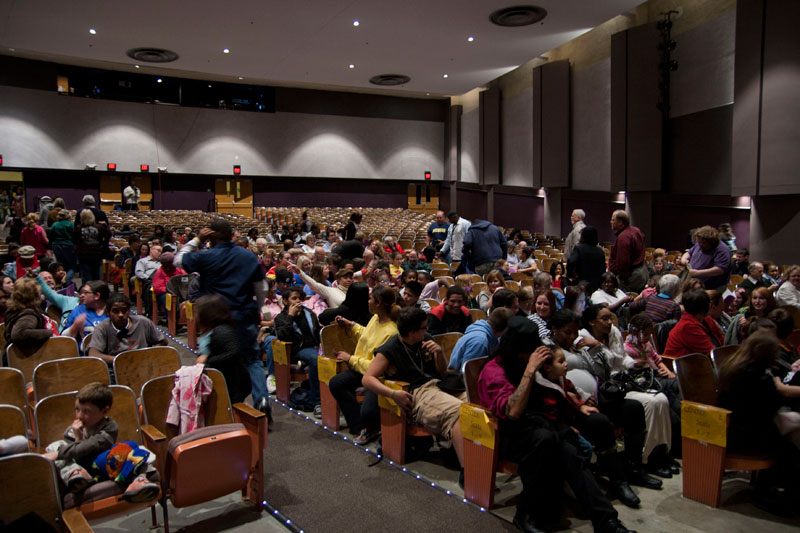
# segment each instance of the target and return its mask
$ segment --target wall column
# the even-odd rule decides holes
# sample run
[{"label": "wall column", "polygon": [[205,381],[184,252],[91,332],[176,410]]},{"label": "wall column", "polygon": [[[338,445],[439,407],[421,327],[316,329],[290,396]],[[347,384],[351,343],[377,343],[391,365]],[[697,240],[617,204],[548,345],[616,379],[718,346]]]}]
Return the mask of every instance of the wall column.
[{"label": "wall column", "polygon": [[545,189],[544,202],[544,220],[542,232],[546,235],[556,235],[563,236],[561,229],[561,214],[562,192],[560,188],[553,188],[549,189]]},{"label": "wall column", "polygon": [[781,264],[795,264],[800,263],[800,250],[797,246],[797,228],[800,228],[800,213],[797,208],[800,203],[800,195],[785,195],[781,196],[767,196],[753,197],[751,201],[750,222],[750,248],[751,260],[762,261],[767,260]]},{"label": "wall column", "polygon": [[652,216],[652,192],[628,192],[626,195],[625,208],[631,219],[631,224],[637,227],[644,233],[645,245],[649,247],[652,243],[652,229],[653,225]]}]

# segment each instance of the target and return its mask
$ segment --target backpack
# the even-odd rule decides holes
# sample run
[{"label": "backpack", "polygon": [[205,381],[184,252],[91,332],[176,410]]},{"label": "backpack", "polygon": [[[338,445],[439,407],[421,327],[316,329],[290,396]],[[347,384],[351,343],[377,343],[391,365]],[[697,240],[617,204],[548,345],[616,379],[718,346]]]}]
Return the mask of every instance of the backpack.
[{"label": "backpack", "polygon": [[310,391],[302,387],[296,387],[291,393],[288,402],[289,407],[301,411],[313,411],[315,407],[310,398]]}]

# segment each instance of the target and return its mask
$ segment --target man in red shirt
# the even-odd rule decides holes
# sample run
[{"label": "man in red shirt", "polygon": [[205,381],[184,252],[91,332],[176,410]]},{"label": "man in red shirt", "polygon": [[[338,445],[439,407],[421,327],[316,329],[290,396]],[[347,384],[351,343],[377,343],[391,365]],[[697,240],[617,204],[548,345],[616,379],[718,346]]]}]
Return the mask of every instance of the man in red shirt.
[{"label": "man in red shirt", "polygon": [[679,356],[698,353],[710,354],[711,350],[724,344],[724,337],[716,323],[708,314],[710,303],[709,295],[702,289],[693,289],[683,294],[682,301],[685,311],[678,322],[670,332],[665,348],[664,353],[671,356]]},{"label": "man in red shirt", "polygon": [[645,263],[644,234],[639,228],[630,225],[630,217],[623,209],[612,212],[611,225],[617,236],[616,242],[611,249],[609,259],[609,271],[617,275],[620,282],[620,289],[626,292],[642,292],[649,278],[649,273]]}]

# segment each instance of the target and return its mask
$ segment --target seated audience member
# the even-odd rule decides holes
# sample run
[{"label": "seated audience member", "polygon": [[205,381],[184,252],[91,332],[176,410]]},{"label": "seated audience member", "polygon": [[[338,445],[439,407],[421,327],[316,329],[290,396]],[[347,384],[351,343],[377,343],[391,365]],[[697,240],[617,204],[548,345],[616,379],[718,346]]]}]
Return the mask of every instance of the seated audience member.
[{"label": "seated audience member", "polygon": [[565,269],[565,264],[559,261],[551,264],[550,270],[550,274],[553,281],[553,287],[564,289],[566,288],[566,281],[567,281]]},{"label": "seated audience member", "polygon": [[697,353],[710,354],[712,349],[723,345],[724,339],[721,331],[715,322],[708,315],[710,304],[710,298],[703,289],[692,289],[683,295],[684,312],[676,325],[670,331],[664,352],[672,357]]},{"label": "seated audience member", "polygon": [[349,268],[344,268],[337,271],[336,278],[336,287],[331,287],[324,283],[318,282],[300,270],[296,265],[290,264],[289,271],[300,277],[302,281],[323,299],[324,299],[329,308],[335,308],[341,306],[345,299],[347,291],[353,282],[353,270]]},{"label": "seated audience member", "polygon": [[763,287],[765,288],[770,287],[770,284],[764,280],[764,268],[762,263],[758,262],[753,262],[748,264],[748,272],[743,281],[738,286],[743,288],[750,294],[754,289]]},{"label": "seated audience member", "polygon": [[527,247],[519,249],[518,255],[517,272],[522,273],[531,274],[539,270],[536,261],[532,257],[532,250]]},{"label": "seated audience member", "polygon": [[[344,240],[331,249],[331,253],[334,253],[340,256],[344,259],[352,259],[358,257],[362,257],[365,249],[363,242],[367,239],[364,233],[359,231],[355,234],[354,238]],[[382,247],[378,246],[381,248],[381,253],[383,253]]]},{"label": "seated audience member", "polygon": [[[534,294],[538,294],[543,291],[551,290],[552,286],[552,278],[548,273],[542,272],[537,272],[534,276],[533,280],[534,282]],[[560,292],[554,290],[554,295],[556,299],[556,309],[560,309],[563,307],[564,299],[564,295]]]},{"label": "seated audience member", "polygon": [[800,356],[798,352],[798,346],[793,345],[790,341],[789,338],[794,328],[794,320],[791,314],[786,310],[781,308],[777,308],[768,315],[768,319],[775,324],[775,333],[780,343],[776,363],[773,367],[772,371],[775,376],[782,380],[792,369],[793,366]]},{"label": "seated audience member", "polygon": [[384,252],[390,256],[397,253],[402,254],[406,253],[403,249],[399,244],[395,242],[393,236],[385,236],[384,239],[384,247],[383,245]]},{"label": "seated audience member", "polygon": [[38,259],[36,256],[34,247],[27,245],[18,248],[16,260],[6,264],[4,268],[3,274],[15,280],[19,279],[25,276],[28,272],[32,272],[36,273],[40,267]]},{"label": "seated audience member", "polygon": [[689,275],[702,281],[705,289],[724,291],[727,287],[730,276],[731,262],[730,248],[719,238],[719,232],[711,226],[703,226],[696,231],[694,236],[695,244],[680,259],[680,264],[689,266]]},{"label": "seated audience member", "polygon": [[[135,275],[142,283],[142,294],[146,295],[151,287],[153,278],[155,274],[161,267],[160,257],[162,253],[162,246],[154,244],[150,246],[148,256],[139,260],[136,264],[135,269]],[[144,298],[146,307],[149,307],[148,298]],[[143,245],[140,249],[144,249]]]},{"label": "seated audience member", "polygon": [[431,307],[426,301],[419,298],[423,288],[417,281],[411,281],[405,284],[402,297],[406,307],[410,307],[414,306],[419,308],[426,313],[430,313]]},{"label": "seated audience member", "polygon": [[58,325],[43,313],[41,307],[41,292],[38,282],[26,276],[14,282],[14,290],[6,304],[5,321],[5,343],[13,343],[22,349],[23,353],[31,354],[41,347],[44,342],[54,335],[58,336]]},{"label": "seated audience member", "polygon": [[115,357],[125,351],[156,346],[167,346],[167,340],[163,333],[153,325],[152,321],[140,315],[130,315],[131,302],[123,293],[115,293],[110,295],[106,303],[108,310],[109,319],[102,322],[94,328],[88,350],[88,355],[101,358],[111,367]]},{"label": "seated audience member", "polygon": [[510,263],[506,259],[502,258],[496,261],[492,271],[497,271],[501,273],[504,279],[509,281],[514,280],[510,273]]},{"label": "seated audience member", "polygon": [[792,306],[800,310],[800,266],[796,265],[792,265],[786,273],[786,281],[781,284],[775,295],[775,299],[778,306]]},{"label": "seated audience member", "polygon": [[379,435],[380,419],[377,397],[374,392],[368,393],[360,407],[356,398],[356,391],[361,385],[363,377],[372,363],[376,349],[397,334],[396,320],[400,312],[400,308],[396,303],[396,293],[390,287],[376,287],[369,298],[369,308],[373,315],[366,327],[340,316],[335,320],[339,325],[349,329],[358,341],[353,354],[342,351],[334,352],[335,357],[349,366],[349,370],[338,374],[330,380],[329,386],[332,394],[337,401],[346,419],[351,434],[358,435],[353,439],[356,444],[365,445],[376,440]]},{"label": "seated audience member", "polygon": [[588,282],[583,281],[575,285],[568,286],[565,290],[565,298],[563,308],[573,311],[579,316],[580,316],[587,305],[587,300],[585,291],[588,286]]},{"label": "seated audience member", "polygon": [[522,288],[517,292],[519,309],[518,315],[529,317],[534,313],[534,298],[533,287],[527,286]]},{"label": "seated audience member", "polygon": [[285,250],[279,251],[276,259],[277,261],[267,272],[266,276],[270,278],[275,278],[277,269],[287,269],[291,263],[291,254]]},{"label": "seated audience member", "polygon": [[[784,280],[781,275],[780,270],[777,264],[773,263],[765,264],[765,270],[764,279],[770,286],[775,285],[780,285]],[[787,272],[787,280],[788,278],[788,270]]]},{"label": "seated audience member", "polygon": [[92,333],[95,327],[108,318],[106,303],[110,294],[109,286],[101,281],[93,281],[81,286],[79,293],[79,305],[73,308],[65,322],[61,333],[77,339],[79,343],[84,336]]},{"label": "seated audience member", "polygon": [[[362,382],[365,387],[376,394],[391,398],[403,411],[412,423],[420,425],[438,437],[450,440],[461,464],[463,465],[463,440],[459,423],[460,407],[467,395],[462,392],[457,398],[439,388],[440,378],[446,375],[447,363],[441,348],[426,331],[428,316],[418,308],[406,307],[400,311],[397,320],[398,333],[375,350],[375,356],[365,373]],[[381,377],[410,384],[408,391],[392,389],[380,382]]]},{"label": "seated audience member", "polygon": [[760,318],[765,318],[770,312],[776,308],[775,301],[770,289],[765,287],[758,287],[750,293],[745,308],[742,310],[731,319],[731,324],[725,335],[724,340],[724,345],[739,344],[742,336],[742,329],[745,325],[746,320],[754,316]]},{"label": "seated audience member", "polygon": [[369,296],[370,290],[368,285],[363,282],[355,282],[349,288],[342,304],[336,308],[330,308],[322,312],[319,316],[319,321],[322,326],[333,324],[337,316],[342,316],[348,320],[355,322],[363,326],[367,325],[371,318],[371,314],[369,310]]},{"label": "seated audience member", "polygon": [[627,295],[626,293],[619,289],[619,282],[616,276],[610,272],[605,272],[600,278],[600,289],[596,290],[591,296],[591,304],[598,304],[605,303],[612,312],[618,313],[622,306],[634,300],[632,296]]},{"label": "seated audience member", "polygon": [[[65,431],[63,439],[48,444],[43,456],[54,463],[63,486],[71,493],[81,493],[95,480],[89,472],[98,473],[97,480],[108,473],[100,471],[95,465],[104,453],[110,454],[117,441],[118,429],[116,422],[108,416],[113,402],[113,395],[108,386],[95,381],[83,387],[77,394],[75,405],[75,419]],[[148,480],[145,473],[138,473],[121,482],[126,489],[121,498],[132,503],[153,501],[159,495],[159,485]]]},{"label": "seated audience member", "polygon": [[449,288],[453,283],[447,278],[439,278],[434,280],[430,272],[425,270],[417,271],[417,281],[424,287],[420,298],[425,300],[430,299],[441,301],[439,294],[439,288],[444,286]]},{"label": "seated audience member", "polygon": [[[500,420],[501,458],[519,463],[519,472],[524,489],[518,500],[514,523],[523,532],[541,531],[560,518],[563,504],[563,480],[569,484],[582,510],[588,513],[596,532],[622,533],[627,531],[619,520],[617,512],[598,485],[589,467],[590,445],[571,428],[578,417],[584,421],[597,412],[568,392],[575,389],[563,375],[567,368],[561,350],[557,356],[547,347],[541,345],[536,326],[523,317],[512,317],[493,357],[483,368],[478,381],[479,401]],[[606,453],[604,462],[613,455]]]},{"label": "seated audience member", "polygon": [[553,291],[547,290],[538,293],[535,299],[533,313],[528,318],[536,324],[539,331],[539,335],[541,339],[549,338],[552,334],[549,328],[549,321],[552,315],[555,311],[555,297]]},{"label": "seated audience member", "polygon": [[498,290],[505,287],[505,280],[502,273],[497,270],[492,270],[486,274],[484,278],[488,287],[488,291],[482,291],[477,295],[476,299],[480,309],[487,313],[491,306],[491,296]]},{"label": "seated audience member", "polygon": [[507,254],[505,258],[508,266],[509,270],[516,272],[517,266],[519,262],[519,248],[517,244],[513,241],[509,241],[508,246]]},{"label": "seated audience member", "polygon": [[464,363],[470,360],[482,357],[488,357],[498,346],[499,340],[506,329],[510,318],[514,315],[510,309],[503,307],[494,309],[487,319],[478,320],[467,327],[465,334],[458,340],[451,354],[448,368],[460,374]]},{"label": "seated audience member", "polygon": [[42,271],[36,279],[47,302],[57,307],[61,312],[61,317],[59,326],[59,331],[61,331],[71,312],[80,302],[80,298],[73,296],[69,296],[56,292],[55,287],[55,282],[53,277],[48,271]]},{"label": "seated audience member", "polygon": [[407,255],[407,261],[402,266],[403,270],[407,270],[422,271],[432,272],[432,268],[429,264],[424,261],[420,260],[418,252],[414,250],[410,250]]},{"label": "seated audience member", "polygon": [[681,308],[679,303],[675,299],[679,292],[681,283],[679,278],[672,274],[664,274],[659,280],[657,286],[657,294],[653,294],[644,299],[635,301],[630,307],[635,310],[641,308],[644,304],[644,311],[656,324],[667,320],[676,320],[680,319],[681,313]]},{"label": "seated audience member", "polygon": [[657,256],[654,255],[653,259],[648,266],[650,276],[662,276],[668,273],[672,270],[668,263],[663,255]]},{"label": "seated audience member", "polygon": [[152,286],[160,309],[166,309],[166,299],[167,285],[170,279],[175,276],[188,274],[184,270],[174,265],[174,252],[164,252],[159,259],[162,266],[156,272],[153,277]]},{"label": "seated audience member", "polygon": [[775,364],[780,341],[770,332],[756,332],[747,339],[734,354],[719,367],[719,406],[732,411],[727,436],[727,445],[730,452],[757,454],[768,456],[776,462],[775,466],[758,476],[753,497],[758,506],[780,514],[796,514],[796,505],[800,494],[800,455],[797,425],[792,423],[797,414],[780,409],[786,398],[800,398],[800,387],[784,384],[769,371]]},{"label": "seated audience member", "polygon": [[512,313],[512,315],[518,315],[520,310],[518,294],[512,290],[503,288],[496,291],[492,298],[492,305],[488,314],[491,314],[491,311],[501,308],[508,308]]},{"label": "seated audience member", "polygon": [[402,267],[402,255],[396,252],[391,255],[391,263],[389,266],[389,271],[391,278],[396,279],[400,279],[402,276],[404,271]]},{"label": "seated audience member", "polygon": [[339,243],[339,235],[334,231],[332,230],[327,232],[326,242],[321,245],[326,253],[330,253],[332,248]]},{"label": "seated audience member", "polygon": [[742,248],[733,251],[733,260],[731,274],[735,274],[747,277],[749,269],[749,256],[750,258],[749,250]]},{"label": "seated audience member", "polygon": [[292,286],[283,297],[284,309],[274,319],[276,335],[279,340],[291,343],[291,361],[302,361],[308,368],[310,391],[310,401],[314,406],[314,418],[321,418],[320,394],[317,365],[317,358],[319,354],[320,338],[320,328],[316,315],[302,305],[305,295],[301,286]]},{"label": "seated audience member", "polygon": [[590,286],[586,291],[587,295],[600,288],[600,277],[606,270],[606,259],[603,251],[598,245],[598,236],[597,229],[592,226],[585,226],[581,232],[580,242],[574,247],[570,256],[567,261],[567,277],[574,282],[584,280],[588,282]]},{"label": "seated audience member", "polygon": [[316,246],[316,239],[313,234],[308,234],[305,239],[305,244],[303,244],[301,248],[302,252],[310,255],[314,254]]},{"label": "seated audience member", "polygon": [[725,335],[733,319],[724,311],[725,305],[722,295],[719,291],[713,290],[705,292],[708,294],[710,302],[709,315],[714,321],[723,333]]},{"label": "seated audience member", "polygon": [[[231,403],[243,402],[251,392],[252,386],[247,362],[239,349],[239,340],[236,331],[232,325],[233,321],[227,301],[219,295],[206,295],[199,298],[196,303],[197,325],[199,335],[196,364],[202,364],[220,371],[224,376]],[[271,422],[271,408],[266,414]]]},{"label": "seated audience member", "polygon": [[702,281],[696,278],[691,277],[687,277],[682,283],[680,293],[676,299],[678,302],[682,301],[682,295],[687,292],[694,289],[704,289],[704,285]]},{"label": "seated audience member", "polygon": [[466,292],[461,288],[457,286],[452,286],[448,288],[444,302],[438,306],[433,308],[429,314],[428,327],[428,333],[435,335],[455,332],[464,333],[472,321],[469,310],[465,306],[467,299]]}]

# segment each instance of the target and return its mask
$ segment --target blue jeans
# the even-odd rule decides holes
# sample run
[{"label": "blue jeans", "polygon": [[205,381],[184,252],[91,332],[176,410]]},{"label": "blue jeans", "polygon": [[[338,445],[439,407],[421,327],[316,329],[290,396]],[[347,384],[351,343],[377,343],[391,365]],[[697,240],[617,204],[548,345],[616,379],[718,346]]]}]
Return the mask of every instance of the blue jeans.
[{"label": "blue jeans", "polygon": [[268,335],[264,340],[262,346],[263,351],[265,354],[265,358],[268,375],[274,375],[274,364],[272,346],[271,340],[278,338],[272,335]]},{"label": "blue jeans", "polygon": [[307,365],[308,369],[309,380],[311,397],[311,401],[315,406],[320,404],[320,387],[318,377],[317,359],[319,354],[319,347],[308,347],[300,350],[295,354],[297,359],[301,360]]},{"label": "blue jeans", "polygon": [[258,347],[257,338],[257,330],[256,325],[242,326],[240,321],[236,327],[240,340],[240,348],[242,351],[243,359],[251,379],[251,393],[254,406],[258,407],[262,400],[268,397],[266,382],[266,378]]}]

